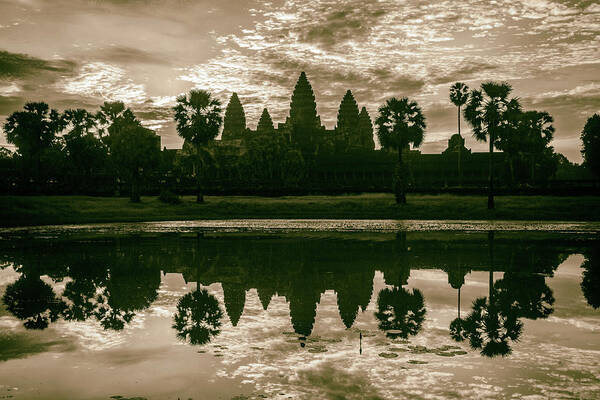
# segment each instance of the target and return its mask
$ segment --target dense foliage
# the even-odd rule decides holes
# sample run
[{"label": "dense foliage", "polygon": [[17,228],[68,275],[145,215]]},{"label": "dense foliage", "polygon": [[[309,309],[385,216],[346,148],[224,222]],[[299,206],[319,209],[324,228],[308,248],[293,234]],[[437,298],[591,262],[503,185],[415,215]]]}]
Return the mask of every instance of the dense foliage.
[{"label": "dense foliage", "polygon": [[587,121],[581,134],[581,139],[583,143],[582,156],[583,154],[584,164],[598,177],[600,177],[600,114],[593,114]]}]

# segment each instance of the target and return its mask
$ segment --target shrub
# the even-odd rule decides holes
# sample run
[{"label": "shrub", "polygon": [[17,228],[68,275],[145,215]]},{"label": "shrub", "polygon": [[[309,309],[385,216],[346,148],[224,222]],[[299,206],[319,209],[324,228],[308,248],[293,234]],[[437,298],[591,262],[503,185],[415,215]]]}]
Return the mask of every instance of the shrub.
[{"label": "shrub", "polygon": [[163,189],[160,194],[159,196],[159,200],[164,203],[173,204],[180,204],[181,200],[179,196],[171,191],[167,189]]}]

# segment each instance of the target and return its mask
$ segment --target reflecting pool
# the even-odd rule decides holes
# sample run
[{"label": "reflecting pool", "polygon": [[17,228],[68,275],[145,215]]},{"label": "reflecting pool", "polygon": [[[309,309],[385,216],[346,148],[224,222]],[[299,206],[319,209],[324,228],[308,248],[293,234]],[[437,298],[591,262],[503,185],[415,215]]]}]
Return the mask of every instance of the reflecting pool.
[{"label": "reflecting pool", "polygon": [[254,223],[247,225],[144,224],[4,230],[0,234],[0,398],[29,399],[297,399],[498,398],[530,396],[534,398],[600,398],[600,243],[596,229],[582,226],[537,229],[479,225],[460,230],[460,226],[399,230],[404,225],[311,227],[275,228]]}]

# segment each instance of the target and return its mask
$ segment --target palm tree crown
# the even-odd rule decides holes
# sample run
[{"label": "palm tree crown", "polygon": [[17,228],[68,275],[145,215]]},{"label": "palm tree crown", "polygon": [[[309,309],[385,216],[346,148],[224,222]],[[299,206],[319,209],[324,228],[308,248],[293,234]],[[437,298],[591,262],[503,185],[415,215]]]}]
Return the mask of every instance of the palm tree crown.
[{"label": "palm tree crown", "polygon": [[191,90],[188,95],[180,95],[177,99],[177,104],[174,108],[177,126],[177,130],[180,136],[196,146],[204,144],[213,139],[217,136],[222,122],[221,111],[221,103],[218,99],[214,98],[210,92],[202,90]]},{"label": "palm tree crown", "polygon": [[452,103],[458,107],[462,106],[466,103],[468,99],[468,95],[469,87],[465,84],[461,82],[457,82],[451,86],[449,96]]},{"label": "palm tree crown", "polygon": [[399,100],[395,98],[388,99],[385,105],[379,108],[379,116],[376,121],[378,137],[382,147],[402,150],[411,144],[415,147],[419,147],[422,144],[424,136],[424,131],[426,127],[424,115],[416,102],[412,101],[405,97]]}]

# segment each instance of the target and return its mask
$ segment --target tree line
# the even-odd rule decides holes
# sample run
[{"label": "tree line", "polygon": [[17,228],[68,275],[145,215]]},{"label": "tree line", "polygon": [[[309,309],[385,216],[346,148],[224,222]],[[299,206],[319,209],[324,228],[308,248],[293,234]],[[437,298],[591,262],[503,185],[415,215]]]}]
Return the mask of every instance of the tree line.
[{"label": "tree line", "polygon": [[[4,125],[7,141],[16,146],[17,152],[13,155],[5,149],[0,150],[0,163],[12,160],[19,165],[23,181],[38,187],[49,180],[73,176],[75,188],[93,184],[92,176],[100,171],[130,185],[130,199],[135,202],[140,200],[140,187],[152,177],[170,175],[172,179],[194,179],[197,201],[204,202],[203,194],[210,177],[219,166],[214,149],[215,140],[222,130],[222,143],[239,141],[240,153],[232,155],[233,163],[241,169],[277,182],[294,182],[300,184],[317,156],[374,150],[374,133],[385,151],[396,151],[398,156],[393,178],[393,186],[397,203],[405,203],[410,171],[403,155],[411,148],[417,148],[423,143],[426,129],[426,117],[417,102],[406,97],[388,99],[378,110],[378,115],[373,123],[365,107],[360,110],[350,89],[341,100],[335,130],[325,130],[317,113],[315,97],[306,75],[302,72],[293,91],[288,119],[276,128],[267,109],[263,110],[255,132],[247,128],[243,107],[236,93],[232,95],[224,113],[221,102],[208,91],[195,89],[178,97],[173,111],[178,135],[185,140],[182,150],[175,156],[160,151],[160,137],[143,125],[130,108],[121,102],[105,102],[96,113],[81,109],[69,109],[59,112],[43,102],[27,103],[22,110],[11,113]],[[507,82],[485,82],[476,90],[458,81],[450,87],[450,100],[458,109],[458,175],[462,174],[460,153],[464,147],[460,124],[462,116],[471,128],[475,139],[489,143],[488,208],[494,208],[494,148],[503,151],[506,156],[511,183],[523,179],[534,185],[538,168],[554,168],[565,157],[555,153],[550,145],[554,132],[552,116],[542,111],[524,110],[517,98],[511,96],[512,88]],[[596,114],[589,118],[581,134],[584,164],[600,177],[600,115]]]}]

